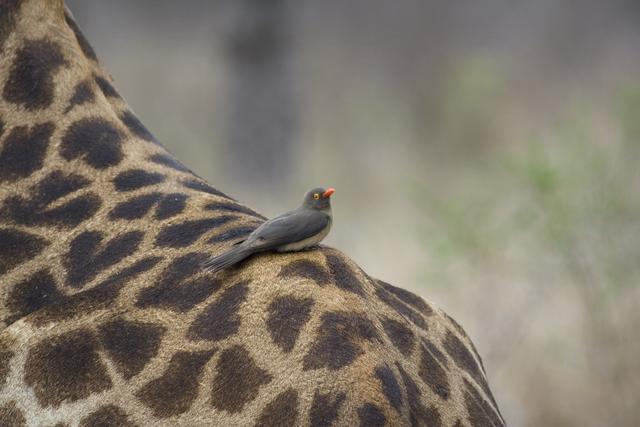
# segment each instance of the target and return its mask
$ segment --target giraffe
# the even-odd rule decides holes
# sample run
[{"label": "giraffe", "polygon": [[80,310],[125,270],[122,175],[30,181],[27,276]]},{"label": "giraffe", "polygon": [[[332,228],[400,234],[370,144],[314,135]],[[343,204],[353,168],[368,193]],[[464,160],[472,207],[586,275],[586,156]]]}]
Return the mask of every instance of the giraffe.
[{"label": "giraffe", "polygon": [[265,218],[206,183],[164,149],[136,117],[114,86],[62,0],[0,0],[0,426],[196,426],[221,425],[380,426],[384,425],[495,426],[505,425],[487,382],[481,359],[464,330],[440,309],[405,290],[369,276],[345,255],[329,246],[301,253],[258,255],[219,275],[203,272],[199,265],[212,253],[220,252],[255,229]]}]

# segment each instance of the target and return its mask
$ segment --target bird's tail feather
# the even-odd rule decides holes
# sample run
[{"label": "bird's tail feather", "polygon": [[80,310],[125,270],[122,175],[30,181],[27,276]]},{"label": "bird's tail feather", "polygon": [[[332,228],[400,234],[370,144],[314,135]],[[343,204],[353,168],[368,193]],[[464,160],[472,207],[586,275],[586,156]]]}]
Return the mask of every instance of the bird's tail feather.
[{"label": "bird's tail feather", "polygon": [[239,262],[251,255],[252,251],[246,249],[241,247],[235,247],[218,256],[213,256],[203,263],[203,270],[210,272],[218,272]]}]

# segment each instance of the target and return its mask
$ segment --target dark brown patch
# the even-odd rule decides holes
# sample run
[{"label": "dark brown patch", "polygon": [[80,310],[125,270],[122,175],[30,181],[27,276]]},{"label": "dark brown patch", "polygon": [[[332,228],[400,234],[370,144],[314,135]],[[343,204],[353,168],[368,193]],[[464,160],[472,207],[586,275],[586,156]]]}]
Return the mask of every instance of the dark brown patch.
[{"label": "dark brown patch", "polygon": [[162,220],[172,217],[182,212],[186,205],[187,195],[179,193],[165,194],[157,192],[145,194],[129,199],[118,204],[109,212],[109,219],[121,219],[130,220],[144,217],[153,207],[157,205],[154,217],[155,219]]},{"label": "dark brown patch", "polygon": [[13,182],[19,179],[27,177],[42,168],[45,157],[51,136],[55,128],[53,122],[46,122],[31,127],[23,126],[14,127],[1,145],[0,158],[0,182],[4,181]]},{"label": "dark brown patch", "polygon": [[85,398],[94,393],[100,392],[111,388],[112,383],[103,364],[100,360],[97,352],[98,344],[94,336],[89,330],[81,329],[43,340],[30,350],[24,368],[25,373],[24,380],[33,390],[41,406],[52,406],[57,407],[63,402],[73,402]]},{"label": "dark brown patch", "polygon": [[404,370],[400,364],[396,362],[396,366],[403,380],[405,387],[410,409],[410,420],[412,426],[423,425],[438,427],[442,426],[442,422],[440,414],[437,408],[433,406],[425,408],[421,401],[421,394],[420,390],[416,384]]},{"label": "dark brown patch", "polygon": [[109,219],[122,219],[129,220],[141,218],[145,216],[160,200],[162,197],[162,193],[157,192],[153,192],[128,199],[117,204],[109,213]]},{"label": "dark brown patch", "polygon": [[405,356],[410,356],[413,350],[415,343],[415,339],[414,335],[409,328],[406,327],[403,323],[387,317],[384,317],[381,321],[386,334],[398,350]]},{"label": "dark brown patch", "polygon": [[128,416],[125,411],[117,406],[111,404],[102,406],[84,418],[80,422],[80,427],[133,427],[136,425],[128,419]]},{"label": "dark brown patch", "polygon": [[250,402],[256,398],[261,386],[269,383],[274,378],[267,371],[257,366],[247,350],[241,346],[234,346],[222,351],[215,370],[217,374],[213,382],[211,401],[211,405],[217,409],[235,413],[240,412],[246,403]]},{"label": "dark brown patch", "polygon": [[443,313],[444,315],[450,322],[459,333],[462,336],[467,336],[465,331],[464,330],[461,325],[446,313]]},{"label": "dark brown patch", "polygon": [[100,338],[103,346],[124,378],[128,380],[140,372],[157,352],[160,345],[161,337],[166,331],[164,327],[148,323],[136,322],[129,321],[122,319],[118,319],[102,325],[98,328],[100,334]]},{"label": "dark brown patch", "polygon": [[32,314],[29,319],[37,325],[41,325],[47,322],[58,321],[68,319],[81,314],[107,308],[117,296],[124,285],[140,274],[154,267],[157,263],[161,261],[163,257],[146,257],[126,268],[111,275],[107,279],[90,289],[70,295],[65,295],[57,300],[53,300],[38,311]]},{"label": "dark brown patch", "polygon": [[93,102],[95,99],[95,94],[92,88],[91,84],[88,80],[84,80],[76,85],[74,89],[74,93],[69,100],[67,108],[65,109],[65,113],[69,112],[76,106],[82,105],[89,102]]},{"label": "dark brown patch", "polygon": [[310,411],[310,423],[311,427],[327,427],[331,426],[338,416],[340,408],[344,401],[346,396],[345,393],[340,392],[336,394],[331,393],[323,394],[316,390]]},{"label": "dark brown patch", "polygon": [[151,156],[149,160],[157,164],[165,166],[181,172],[185,172],[190,173],[191,171],[186,166],[181,163],[170,154],[162,154],[158,153]]},{"label": "dark brown patch", "polygon": [[331,277],[329,274],[319,263],[304,259],[294,261],[282,267],[277,277],[294,278],[299,277],[312,280],[321,286],[323,286],[331,282]]},{"label": "dark brown patch", "polygon": [[237,203],[229,202],[213,202],[206,205],[204,209],[209,211],[222,212],[228,212],[244,214],[263,220],[267,219],[253,210]]},{"label": "dark brown patch", "polygon": [[377,283],[381,285],[384,289],[390,292],[404,302],[410,305],[427,316],[433,315],[433,310],[423,299],[411,292],[401,288],[392,285],[388,283],[381,280],[377,280]]},{"label": "dark brown patch", "polygon": [[186,311],[207,298],[221,286],[221,282],[208,276],[200,277],[191,280],[187,280],[200,272],[202,263],[210,255],[202,253],[192,252],[173,260],[159,276],[159,282],[154,286],[143,289],[139,294],[135,305],[142,308],[151,307],[161,307],[179,311]]},{"label": "dark brown patch", "polygon": [[400,413],[403,405],[402,392],[393,372],[388,366],[379,366],[375,371],[377,377],[381,383],[383,393],[393,408]]},{"label": "dark brown patch", "polygon": [[224,339],[236,333],[240,327],[241,319],[238,311],[241,304],[245,301],[248,291],[248,281],[242,281],[228,288],[196,318],[189,328],[187,335],[192,340],[203,340],[218,341]]},{"label": "dark brown patch", "polygon": [[132,134],[144,140],[151,142],[156,142],[155,137],[151,133],[130,110],[125,110],[120,117],[123,123],[129,130]]},{"label": "dark brown patch", "polygon": [[185,221],[181,223],[168,226],[162,229],[156,238],[155,245],[161,247],[170,247],[179,248],[188,246],[192,244],[204,234],[225,224],[228,222],[237,218],[236,216],[219,216],[219,217]]},{"label": "dark brown patch", "polygon": [[303,370],[319,369],[325,367],[331,370],[337,370],[350,364],[365,351],[360,347],[363,341],[372,341],[378,337],[372,322],[362,315],[344,312],[326,312],[321,316],[322,323],[316,331],[317,336],[313,344],[303,359]]},{"label": "dark brown patch", "polygon": [[281,393],[268,404],[266,406],[263,410],[259,419],[256,424],[256,426],[266,426],[264,427],[295,425],[297,424],[298,410],[298,392],[290,388]]},{"label": "dark brown patch", "polygon": [[465,393],[464,391],[465,404],[468,414],[468,419],[471,425],[475,427],[490,427],[503,426],[505,425],[500,414],[482,397],[471,383],[467,379],[463,378],[465,385]]},{"label": "dark brown patch", "polygon": [[226,199],[234,200],[228,196],[220,191],[216,189],[204,182],[198,180],[192,179],[188,179],[190,180],[185,180],[181,182],[184,187],[195,190],[222,197]]},{"label": "dark brown patch", "polygon": [[301,330],[310,318],[311,309],[314,303],[313,299],[309,298],[298,298],[291,296],[285,296],[274,299],[268,307],[269,317],[266,323],[272,339],[283,351],[288,352],[292,350],[295,344]]},{"label": "dark brown patch", "polygon": [[497,405],[488,385],[485,377],[478,364],[469,350],[455,334],[450,331],[448,331],[445,337],[443,344],[445,350],[453,360],[458,367],[468,372],[475,381],[480,385],[495,407],[497,408]]},{"label": "dark brown patch", "polygon": [[141,169],[131,169],[119,173],[113,180],[116,190],[120,192],[124,192],[136,190],[140,188],[161,183],[165,181],[166,177],[161,174],[153,172],[148,172]]},{"label": "dark brown patch", "polygon": [[107,79],[103,77],[98,75],[93,75],[96,83],[106,98],[107,97],[120,98],[120,96],[116,90],[113,86]]},{"label": "dark brown patch", "polygon": [[428,348],[425,344],[422,348],[420,363],[419,375],[422,379],[432,390],[432,391],[443,399],[447,400],[450,395],[450,387],[446,372],[443,366],[438,361],[436,357],[444,356],[436,349],[435,355],[429,349],[435,349],[435,347]]},{"label": "dark brown patch", "polygon": [[4,320],[8,325],[52,303],[59,301],[63,296],[58,290],[54,279],[48,270],[40,270],[16,285],[10,290],[6,304],[11,314]]},{"label": "dark brown patch", "polygon": [[89,117],[80,119],[69,126],[62,138],[59,150],[62,157],[67,160],[71,160],[79,158],[94,168],[99,169],[105,169],[119,164],[123,157],[121,146],[122,142],[122,136],[119,130],[110,122],[102,118],[96,117]]},{"label": "dark brown patch", "polygon": [[97,57],[93,49],[87,40],[84,36],[79,28],[76,23],[70,15],[68,11],[65,8],[65,20],[67,24],[71,28],[82,51],[86,57],[93,61],[97,61]]},{"label": "dark brown patch", "polygon": [[441,364],[446,370],[448,366],[448,361],[446,356],[429,340],[426,338],[422,338],[421,342],[423,346],[425,346],[429,351]]},{"label": "dark brown patch", "polygon": [[5,40],[14,30],[16,22],[16,17],[18,14],[22,0],[3,0],[0,4],[0,51],[3,50]]},{"label": "dark brown patch", "polygon": [[103,237],[102,233],[95,231],[85,231],[71,241],[69,250],[63,260],[67,275],[67,285],[78,289],[96,277],[100,272],[109,267],[116,264],[133,253],[144,237],[144,233],[137,231],[131,231],[115,237],[102,245]]},{"label": "dark brown patch", "polygon": [[91,182],[79,175],[73,174],[66,174],[58,170],[50,173],[40,181],[37,185],[30,189],[30,198],[26,198],[21,195],[13,196],[6,199],[4,205],[0,210],[0,218],[22,225],[31,226],[56,226],[65,228],[74,227],[93,216],[102,203],[100,198],[92,193],[84,194],[51,208],[50,205],[59,199],[75,192],[88,186]]},{"label": "dark brown patch", "polygon": [[10,427],[19,427],[26,426],[26,420],[21,410],[17,406],[15,401],[11,401],[0,407],[0,425]]},{"label": "dark brown patch", "polygon": [[0,388],[2,388],[6,380],[9,373],[9,364],[14,354],[10,347],[8,342],[4,340],[0,340]]},{"label": "dark brown patch", "polygon": [[358,414],[360,421],[360,427],[380,427],[385,425],[386,419],[384,415],[380,409],[375,405],[371,403],[367,403],[358,409]]},{"label": "dark brown patch", "polygon": [[381,287],[376,287],[376,294],[383,302],[391,307],[395,310],[402,316],[415,324],[425,330],[427,330],[428,326],[424,319],[420,314],[387,291]]},{"label": "dark brown patch", "polygon": [[21,105],[25,108],[32,111],[49,107],[54,100],[54,88],[53,79],[58,69],[67,63],[58,44],[46,39],[32,40],[26,39],[18,50],[14,61],[9,72],[9,76],[3,90],[4,99],[9,102]]},{"label": "dark brown patch", "polygon": [[148,383],[136,392],[136,396],[147,406],[152,409],[156,417],[165,418],[180,414],[188,410],[198,394],[199,380],[202,370],[213,354],[213,350],[194,352],[179,352],[172,356],[168,366],[162,376]]},{"label": "dark brown patch", "polygon": [[365,294],[361,283],[351,268],[341,257],[334,255],[325,255],[330,272],[334,279],[334,282],[336,286],[342,289],[356,294],[362,296]]},{"label": "dark brown patch", "polygon": [[35,235],[23,232],[16,229],[1,228],[0,231],[0,276],[21,263],[31,259],[40,253],[49,243],[45,240]]},{"label": "dark brown patch", "polygon": [[186,201],[189,197],[185,194],[179,193],[172,193],[170,194],[166,194],[160,202],[157,208],[155,213],[154,218],[158,220],[164,220],[179,214],[182,213],[186,206]]}]

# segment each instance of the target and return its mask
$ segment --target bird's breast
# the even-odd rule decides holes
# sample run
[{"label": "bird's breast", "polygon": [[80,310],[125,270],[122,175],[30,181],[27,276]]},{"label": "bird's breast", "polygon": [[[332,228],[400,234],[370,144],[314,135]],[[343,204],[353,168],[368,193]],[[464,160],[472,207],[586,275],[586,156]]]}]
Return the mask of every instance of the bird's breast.
[{"label": "bird's breast", "polygon": [[315,235],[297,242],[289,243],[281,246],[276,249],[279,252],[285,252],[298,251],[303,250],[318,244],[327,236],[331,228],[332,222],[330,217],[328,224],[325,228]]}]

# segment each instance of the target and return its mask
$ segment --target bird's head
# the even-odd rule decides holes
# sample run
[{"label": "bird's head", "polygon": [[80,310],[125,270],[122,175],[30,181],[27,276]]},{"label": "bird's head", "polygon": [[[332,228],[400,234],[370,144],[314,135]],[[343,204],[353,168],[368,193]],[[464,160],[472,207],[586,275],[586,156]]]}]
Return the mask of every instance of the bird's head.
[{"label": "bird's head", "polygon": [[331,195],[335,192],[335,188],[330,188],[326,189],[318,187],[310,190],[305,194],[303,202],[303,206],[309,208],[321,210],[328,209],[330,208],[330,199]]}]

